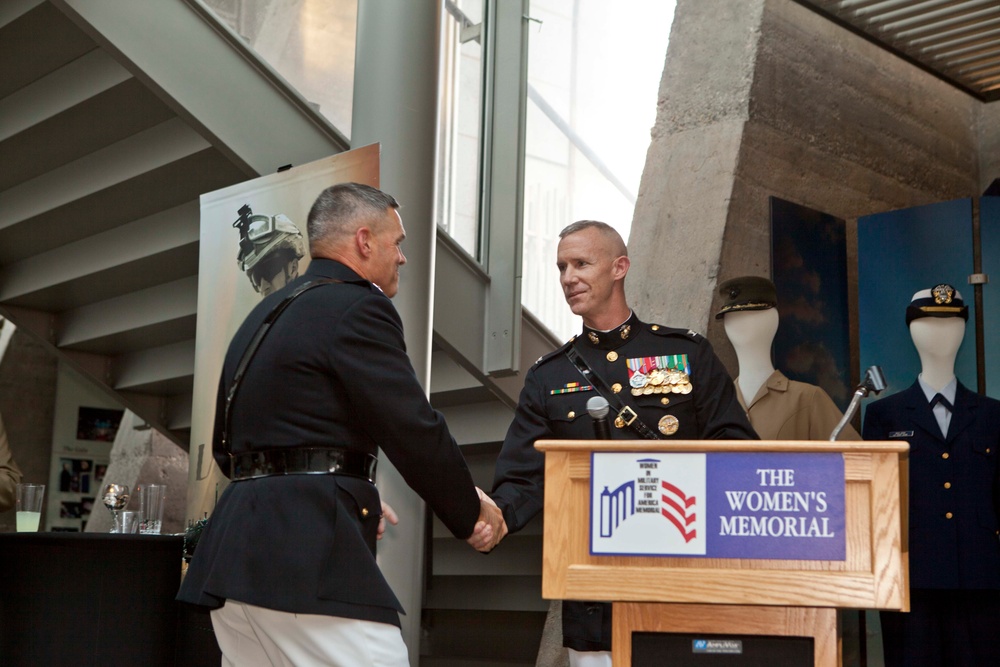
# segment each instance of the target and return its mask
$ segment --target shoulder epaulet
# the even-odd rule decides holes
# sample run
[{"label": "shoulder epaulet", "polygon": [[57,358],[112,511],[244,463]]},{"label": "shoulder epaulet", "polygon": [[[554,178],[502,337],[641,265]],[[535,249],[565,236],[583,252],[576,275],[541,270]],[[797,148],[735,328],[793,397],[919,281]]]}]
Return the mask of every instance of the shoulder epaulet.
[{"label": "shoulder epaulet", "polygon": [[559,347],[548,353],[540,357],[532,366],[537,366],[549,360],[558,355],[562,354],[575,340],[575,336]]},{"label": "shoulder epaulet", "polygon": [[694,340],[698,340],[702,338],[701,334],[698,333],[691,329],[684,329],[669,327],[657,324],[649,325],[651,333],[662,336],[673,336],[686,338]]}]

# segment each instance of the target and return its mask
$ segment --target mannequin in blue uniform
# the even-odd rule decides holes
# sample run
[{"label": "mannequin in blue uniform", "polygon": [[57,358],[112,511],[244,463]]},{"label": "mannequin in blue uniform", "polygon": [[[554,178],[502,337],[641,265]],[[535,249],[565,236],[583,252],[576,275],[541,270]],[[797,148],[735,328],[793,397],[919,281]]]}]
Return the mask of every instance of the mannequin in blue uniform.
[{"label": "mannequin in blue uniform", "polygon": [[971,392],[954,375],[954,362],[964,336],[968,311],[958,291],[946,283],[915,293],[905,317],[921,362],[921,372],[912,387],[867,406],[862,435],[867,440],[906,440],[909,444],[909,549],[911,612],[881,612],[886,667],[1000,665],[1000,641],[996,626],[1000,608],[1000,401]]}]

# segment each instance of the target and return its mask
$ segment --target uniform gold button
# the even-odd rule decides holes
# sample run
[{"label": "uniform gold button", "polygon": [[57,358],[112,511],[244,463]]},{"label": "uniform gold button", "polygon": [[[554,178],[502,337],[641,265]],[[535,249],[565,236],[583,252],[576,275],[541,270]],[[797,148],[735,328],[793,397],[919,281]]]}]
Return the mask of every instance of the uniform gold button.
[{"label": "uniform gold button", "polygon": [[953,516],[954,515],[950,512],[948,512],[944,515],[947,519],[951,519]]},{"label": "uniform gold button", "polygon": [[651,328],[653,331],[657,331],[659,328],[659,326],[657,325],[652,325]]},{"label": "uniform gold button", "polygon": [[670,401],[670,399],[666,397],[662,397],[664,398],[661,398],[661,404],[666,405],[668,405]]},{"label": "uniform gold button", "polygon": [[613,362],[617,360],[618,358],[618,354],[614,351],[612,350],[607,353],[606,357],[609,362]]},{"label": "uniform gold button", "polygon": [[989,454],[991,450],[990,448],[986,448],[986,450],[985,450],[987,454]]},{"label": "uniform gold button", "polygon": [[946,489],[950,489],[951,487],[951,483],[949,482],[945,482],[944,484],[944,488]]},{"label": "uniform gold button", "polygon": [[612,392],[616,394],[620,393],[622,389],[622,385],[618,383],[614,383],[612,386]]},{"label": "uniform gold button", "polygon": [[363,517],[367,517],[369,513],[369,510],[366,508],[362,508],[361,512],[361,516]]},{"label": "uniform gold button", "polygon": [[616,428],[620,429],[624,428],[626,424],[624,420],[621,416],[617,416],[614,421],[614,424]]},{"label": "uniform gold button", "polygon": [[576,417],[575,411],[571,411],[567,413],[567,418],[572,419]]},{"label": "uniform gold button", "polygon": [[942,453],[942,459],[948,459],[949,457],[949,453],[947,452]]}]

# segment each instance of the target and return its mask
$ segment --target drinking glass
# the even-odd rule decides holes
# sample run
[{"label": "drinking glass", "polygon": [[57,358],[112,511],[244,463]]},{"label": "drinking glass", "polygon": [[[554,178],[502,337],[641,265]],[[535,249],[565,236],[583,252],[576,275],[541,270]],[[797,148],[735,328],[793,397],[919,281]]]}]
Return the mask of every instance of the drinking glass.
[{"label": "drinking glass", "polygon": [[121,528],[118,532],[125,534],[136,534],[140,532],[140,526],[142,518],[141,512],[137,510],[125,510],[119,515],[121,520]]},{"label": "drinking glass", "polygon": [[139,533],[160,535],[164,511],[166,490],[166,485],[160,484],[142,484],[135,489],[138,495],[142,522]]},{"label": "drinking glass", "polygon": [[121,524],[120,513],[126,506],[130,497],[130,491],[128,485],[120,484],[109,483],[104,488],[102,494],[104,504],[112,514],[113,518],[113,525],[110,533],[121,533]]},{"label": "drinking glass", "polygon": [[16,485],[16,532],[37,532],[39,527],[41,512],[45,489],[45,485],[22,483]]}]

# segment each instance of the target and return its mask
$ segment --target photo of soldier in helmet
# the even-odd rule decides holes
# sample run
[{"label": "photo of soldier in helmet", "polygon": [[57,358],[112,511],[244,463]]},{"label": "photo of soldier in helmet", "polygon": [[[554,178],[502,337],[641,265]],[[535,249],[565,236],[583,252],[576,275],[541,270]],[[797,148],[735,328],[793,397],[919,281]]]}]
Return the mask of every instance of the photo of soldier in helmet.
[{"label": "photo of soldier in helmet", "polygon": [[239,230],[239,251],[237,260],[241,270],[245,272],[255,291],[265,297],[299,276],[299,261],[304,255],[304,244],[302,234],[291,220],[283,214],[269,215],[254,214],[250,206],[246,203],[238,211],[239,217],[232,225]]}]

